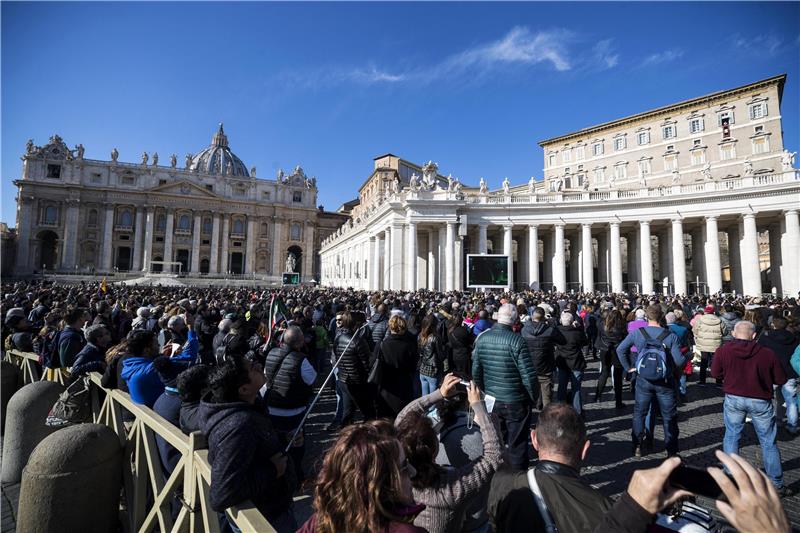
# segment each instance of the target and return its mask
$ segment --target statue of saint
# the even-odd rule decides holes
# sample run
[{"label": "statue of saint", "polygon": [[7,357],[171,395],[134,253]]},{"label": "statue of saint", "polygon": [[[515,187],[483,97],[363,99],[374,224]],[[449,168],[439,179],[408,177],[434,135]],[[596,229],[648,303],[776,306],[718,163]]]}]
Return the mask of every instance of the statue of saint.
[{"label": "statue of saint", "polygon": [[254,165],[252,168],[251,166],[250,173],[251,177],[256,177],[256,168]]},{"label": "statue of saint", "polygon": [[509,178],[505,177],[502,183],[503,192],[505,196],[509,196],[510,194],[510,183]]},{"label": "statue of saint", "polygon": [[447,179],[447,188],[448,192],[452,192],[453,190],[453,185],[454,181],[452,175],[453,174],[448,174]]},{"label": "statue of saint", "polygon": [[295,272],[296,260],[295,256],[294,254],[290,252],[287,256],[285,264],[286,272]]},{"label": "statue of saint", "polygon": [[147,165],[149,158],[148,154],[146,151],[142,153],[141,160],[141,164],[143,165]]},{"label": "statue of saint", "polygon": [[709,162],[707,162],[704,166],[701,172],[702,175],[705,180],[710,180],[712,179],[711,170],[711,166]]},{"label": "statue of saint", "polygon": [[283,170],[282,169],[278,169],[276,176],[276,180],[279,184],[280,183],[283,181],[284,175],[285,175]]},{"label": "statue of saint", "polygon": [[113,162],[117,162],[119,153],[117,149],[115,148],[113,148],[111,152],[111,158]]},{"label": "statue of saint", "polygon": [[170,157],[170,164],[171,168],[176,168],[177,164],[177,158],[176,154],[172,153]]},{"label": "statue of saint", "polygon": [[392,181],[392,192],[395,194],[399,194],[401,189],[400,188],[400,182],[399,178]]},{"label": "statue of saint", "polygon": [[532,175],[528,183],[528,191],[531,196],[535,193],[535,179]]},{"label": "statue of saint", "polygon": [[479,184],[479,188],[480,194],[485,196],[487,194],[488,190],[487,184],[484,178],[482,177],[481,176]]},{"label": "statue of saint", "polygon": [[77,155],[77,159],[83,159],[85,150],[83,145],[79,143],[76,147]]},{"label": "statue of saint", "polygon": [[156,153],[155,151],[152,157],[153,162],[152,163],[153,166],[158,166],[158,162],[159,158],[157,151]]},{"label": "statue of saint", "polygon": [[752,162],[748,156],[744,161],[743,163],[744,167],[744,174],[745,176],[749,176],[753,174],[753,166]]},{"label": "statue of saint", "polygon": [[588,178],[584,178],[583,183],[583,191],[589,191],[589,188],[590,186]]},{"label": "statue of saint", "polygon": [[34,144],[32,139],[28,139],[28,140],[26,144],[26,154],[30,154],[32,153],[34,148]]},{"label": "statue of saint", "polygon": [[185,170],[189,170],[192,164],[192,160],[193,158],[192,154],[188,153],[187,153],[185,157]]},{"label": "statue of saint", "polygon": [[785,148],[781,156],[782,171],[787,171],[792,169],[795,161],[796,152],[790,152]]},{"label": "statue of saint", "polygon": [[678,184],[680,180],[680,174],[678,170],[673,170],[672,173],[672,179],[671,181],[673,185]]},{"label": "statue of saint", "polygon": [[409,182],[409,188],[414,192],[418,191],[419,187],[419,177],[416,173],[412,173],[412,175]]}]

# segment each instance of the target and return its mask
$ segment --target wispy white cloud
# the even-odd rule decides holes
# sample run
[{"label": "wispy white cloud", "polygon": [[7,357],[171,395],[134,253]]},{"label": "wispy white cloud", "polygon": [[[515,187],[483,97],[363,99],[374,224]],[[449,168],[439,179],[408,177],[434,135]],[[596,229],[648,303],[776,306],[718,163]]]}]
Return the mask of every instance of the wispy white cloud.
[{"label": "wispy white cloud", "polygon": [[746,36],[739,34],[735,34],[732,38],[733,45],[742,50],[755,53],[761,53],[766,52],[771,55],[778,53],[781,49],[783,44],[783,39],[777,35],[771,34],[761,34],[753,36]]},{"label": "wispy white cloud", "polygon": [[610,39],[602,40],[590,47],[573,33],[564,29],[535,31],[523,26],[516,26],[498,40],[479,44],[448,56],[435,63],[398,70],[387,69],[371,64],[365,67],[327,67],[302,71],[294,71],[282,74],[283,81],[299,86],[313,87],[351,83],[369,86],[376,85],[390,85],[408,82],[424,84],[446,80],[457,81],[482,79],[491,74],[514,68],[528,68],[537,66],[563,72],[587,67],[605,69],[618,65],[619,58]]},{"label": "wispy white cloud", "polygon": [[684,55],[684,51],[680,49],[669,49],[664,51],[655,53],[648,56],[642,61],[640,66],[646,67],[664,63],[671,62],[680,58]]}]

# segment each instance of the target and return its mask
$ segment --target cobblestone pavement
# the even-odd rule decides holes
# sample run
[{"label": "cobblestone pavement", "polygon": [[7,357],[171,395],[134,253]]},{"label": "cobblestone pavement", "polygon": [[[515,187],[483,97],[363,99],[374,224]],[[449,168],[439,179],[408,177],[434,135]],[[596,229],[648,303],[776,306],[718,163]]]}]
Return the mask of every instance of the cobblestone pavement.
[{"label": "cobblestone pavement", "polygon": [[[665,457],[663,449],[663,428],[657,424],[655,432],[655,451],[641,458],[633,458],[630,439],[633,399],[626,386],[622,395],[627,408],[615,410],[610,380],[601,403],[585,403],[594,399],[594,390],[599,370],[599,362],[590,362],[585,374],[583,388],[587,425],[591,446],[581,475],[608,496],[615,496],[625,490],[634,469],[656,467]],[[696,383],[697,375],[696,371],[688,386],[687,402],[679,408],[680,453],[686,464],[705,466],[715,463],[714,450],[721,449],[724,430],[722,411],[723,393],[717,385],[700,385]],[[336,402],[332,389],[328,389],[323,393],[306,426],[306,440],[309,446],[305,461],[307,474],[311,477],[325,450],[334,440],[334,435],[325,431],[325,426],[332,420]],[[792,439],[781,429],[778,438],[784,472],[784,482],[800,494],[800,437]],[[758,467],[763,466],[760,448],[752,426],[748,424],[740,442],[740,454]],[[311,514],[311,490],[308,486],[296,500],[296,513],[300,523]],[[782,501],[795,530],[800,532],[800,495]],[[712,501],[702,498],[697,502],[710,510],[721,520]]]}]

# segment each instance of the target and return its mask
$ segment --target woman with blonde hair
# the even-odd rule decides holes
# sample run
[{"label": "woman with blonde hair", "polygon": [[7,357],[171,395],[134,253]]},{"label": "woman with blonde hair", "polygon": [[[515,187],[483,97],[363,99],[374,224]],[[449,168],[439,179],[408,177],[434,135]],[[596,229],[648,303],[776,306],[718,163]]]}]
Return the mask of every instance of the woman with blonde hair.
[{"label": "woman with blonde hair", "polygon": [[411,479],[416,473],[408,461],[391,424],[383,419],[346,427],[326,454],[315,485],[313,506],[315,512],[297,532],[302,533],[426,533],[422,530],[411,523],[424,507],[413,503]]}]

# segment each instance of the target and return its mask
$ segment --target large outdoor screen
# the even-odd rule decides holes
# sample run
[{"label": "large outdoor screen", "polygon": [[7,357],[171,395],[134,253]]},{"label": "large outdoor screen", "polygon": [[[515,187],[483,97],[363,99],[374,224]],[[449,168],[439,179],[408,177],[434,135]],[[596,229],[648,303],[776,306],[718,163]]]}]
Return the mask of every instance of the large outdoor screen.
[{"label": "large outdoor screen", "polygon": [[479,255],[467,254],[467,287],[472,288],[508,288],[508,255]]}]

